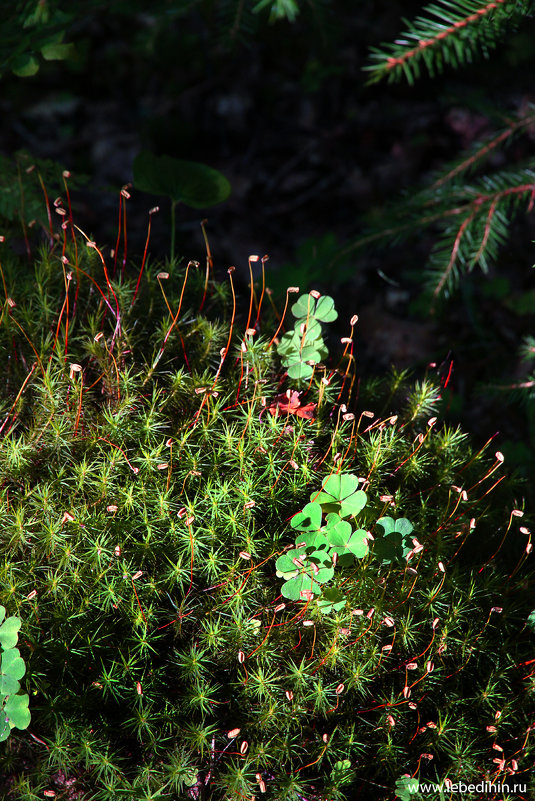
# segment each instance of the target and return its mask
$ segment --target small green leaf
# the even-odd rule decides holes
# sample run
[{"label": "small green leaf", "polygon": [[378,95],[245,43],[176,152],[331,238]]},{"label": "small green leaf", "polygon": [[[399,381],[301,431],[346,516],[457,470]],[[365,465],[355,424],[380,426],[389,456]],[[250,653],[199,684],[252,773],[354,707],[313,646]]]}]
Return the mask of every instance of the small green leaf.
[{"label": "small green leaf", "polygon": [[11,729],[9,723],[6,719],[4,708],[0,706],[0,742],[5,741],[9,737]]},{"label": "small green leaf", "polygon": [[286,581],[294,577],[298,574],[298,570],[288,571],[281,571],[277,569],[276,572],[276,576],[285,580]]},{"label": "small green leaf", "polygon": [[5,650],[1,656],[0,669],[1,674],[6,674],[16,679],[20,679],[24,676],[26,669],[24,661],[20,656],[20,652],[18,648],[13,647],[8,650]]},{"label": "small green leaf", "polygon": [[321,531],[317,532],[311,532],[300,534],[296,537],[296,547],[305,547],[309,553],[312,551],[319,551],[323,549],[327,549],[329,544],[328,540]]},{"label": "small green leaf", "polygon": [[13,63],[12,68],[12,72],[19,77],[29,77],[37,73],[39,69],[39,61],[35,56],[29,53],[25,53],[18,57]]},{"label": "small green leaf", "polygon": [[307,575],[305,574],[301,574],[286,582],[282,587],[281,591],[283,596],[289,600],[300,601],[307,600],[307,595],[310,591],[315,595],[319,595],[321,592],[321,586]]},{"label": "small green leaf", "polygon": [[0,645],[6,650],[12,648],[16,645],[18,638],[18,632],[21,626],[21,619],[15,616],[11,616],[4,621],[0,627]]},{"label": "small green leaf", "polygon": [[55,42],[44,45],[41,49],[41,54],[46,61],[65,60],[71,57],[75,52],[75,48],[73,43],[67,43]]},{"label": "small green leaf", "polygon": [[351,762],[347,759],[336,761],[331,772],[331,777],[334,782],[339,785],[349,784],[353,781],[355,773],[351,768]]},{"label": "small green leaf", "polygon": [[296,321],[294,329],[294,336],[305,344],[308,343],[315,342],[322,334],[321,324],[314,318],[309,318],[308,321],[306,317]]},{"label": "small green leaf", "polygon": [[364,507],[367,501],[367,495],[361,490],[357,490],[358,480],[356,476],[350,474],[330,475],[323,483],[321,492],[317,495],[314,494],[310,497],[321,504],[325,511],[330,512],[337,512],[339,507],[339,513],[341,517],[354,516],[358,514]]},{"label": "small green leaf", "polygon": [[31,719],[31,715],[29,711],[29,697],[26,693],[21,695],[10,695],[4,707],[4,711],[9,719],[10,725],[19,729],[25,729],[29,724]]},{"label": "small green leaf", "polygon": [[198,773],[195,769],[188,768],[184,773],[183,782],[186,787],[193,787],[197,783],[198,779]]},{"label": "small green leaf", "polygon": [[529,615],[527,619],[527,625],[534,630],[535,630],[535,610],[533,610]]},{"label": "small green leaf", "polygon": [[335,305],[333,298],[328,296],[321,296],[317,301],[314,317],[322,322],[329,323],[334,321],[338,318],[338,314],[334,307]]},{"label": "small green leaf", "polygon": [[314,313],[316,306],[316,300],[311,293],[301,295],[291,308],[292,314],[299,320],[309,320],[314,317]]},{"label": "small green leaf", "polygon": [[338,563],[344,567],[341,557],[350,554],[357,558],[364,558],[368,553],[369,549],[367,533],[364,529],[359,529],[348,534],[338,528],[329,539],[332,545],[330,553],[337,552],[340,558]]},{"label": "small green leaf", "polygon": [[321,528],[322,516],[322,509],[320,504],[311,502],[306,505],[303,510],[297,513],[291,520],[291,524],[292,528],[302,531],[317,531]]},{"label": "small green leaf", "polygon": [[9,675],[5,675],[0,672],[0,696],[14,695],[19,691],[20,687],[20,682],[13,677]]},{"label": "small green leaf", "polygon": [[313,367],[309,365],[304,362],[297,362],[289,366],[287,371],[290,378],[297,379],[307,380],[312,376],[313,372]]},{"label": "small green leaf", "polygon": [[302,565],[294,563],[294,559],[304,564],[307,557],[307,551],[306,547],[301,547],[299,548],[293,549],[282,555],[278,558],[275,565],[277,570],[283,573],[293,572],[293,571],[302,569]]},{"label": "small green leaf", "polygon": [[295,304],[291,308],[292,313],[298,320],[296,327],[304,321],[309,321],[312,317],[322,322],[331,322],[337,319],[338,315],[334,307],[334,300],[328,296],[321,296],[317,299],[310,293],[307,295],[301,295]]},{"label": "small green leaf", "polygon": [[157,195],[167,195],[174,202],[179,202],[196,209],[201,209],[213,206],[222,202],[227,199],[231,191],[231,185],[224,175],[218,171],[198,162],[180,160],[166,155],[158,156],[143,150],[136,158],[134,162],[134,183],[137,189]]},{"label": "small green leaf", "polygon": [[413,778],[407,775],[403,775],[397,779],[395,788],[397,796],[403,801],[410,801],[412,795],[418,792],[419,788],[419,783],[418,779]]},{"label": "small green leaf", "polygon": [[[332,560],[328,556],[328,561],[318,564],[310,565],[306,572],[310,580],[311,577],[316,582],[320,584],[326,583],[332,579],[334,575],[334,569],[332,566]],[[315,554],[312,554],[310,558],[313,563]]]},{"label": "small green leaf", "polygon": [[346,604],[346,597],[335,586],[330,588],[325,588],[323,591],[322,597],[317,601],[318,607],[322,614],[329,614],[333,611],[337,612],[342,610]]},{"label": "small green leaf", "polygon": [[385,535],[388,535],[394,532],[400,533],[404,537],[408,536],[413,532],[413,527],[409,520],[405,518],[399,518],[397,521],[390,517],[383,517],[376,522],[384,528]]},{"label": "small green leaf", "polygon": [[6,611],[5,607],[0,605],[0,623],[1,625],[6,615]]},{"label": "small green leaf", "polygon": [[413,546],[410,536],[413,530],[412,524],[405,518],[401,518],[396,521],[390,517],[383,517],[376,522],[384,529],[384,536],[375,538],[374,545],[374,555],[381,560],[385,564],[404,559],[411,550]]}]

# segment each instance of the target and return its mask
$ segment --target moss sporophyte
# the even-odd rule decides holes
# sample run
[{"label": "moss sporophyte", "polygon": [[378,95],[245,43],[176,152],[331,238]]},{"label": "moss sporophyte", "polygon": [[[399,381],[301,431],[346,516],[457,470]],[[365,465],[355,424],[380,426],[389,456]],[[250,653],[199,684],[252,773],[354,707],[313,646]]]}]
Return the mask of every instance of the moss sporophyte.
[{"label": "moss sporophyte", "polygon": [[[0,501],[1,507],[0,616],[0,796],[13,801],[46,797],[137,801],[141,799],[236,801],[262,796],[273,801],[341,801],[369,797],[391,800],[406,774],[421,782],[526,775],[534,755],[530,711],[533,707],[531,528],[519,486],[507,480],[502,456],[472,445],[466,434],[440,422],[440,376],[428,371],[416,381],[394,371],[380,381],[358,375],[354,350],[355,314],[347,325],[338,320],[333,299],[312,290],[281,309],[267,291],[264,269],[242,304],[232,271],[215,281],[212,264],[151,263],[147,257],[132,271],[78,231],[66,212],[57,233],[33,254],[30,267],[5,241],[0,248],[4,300],[0,320],[0,347],[7,377],[0,390]],[[340,353],[328,354],[323,328],[342,324]],[[285,323],[289,305],[295,322]]]}]

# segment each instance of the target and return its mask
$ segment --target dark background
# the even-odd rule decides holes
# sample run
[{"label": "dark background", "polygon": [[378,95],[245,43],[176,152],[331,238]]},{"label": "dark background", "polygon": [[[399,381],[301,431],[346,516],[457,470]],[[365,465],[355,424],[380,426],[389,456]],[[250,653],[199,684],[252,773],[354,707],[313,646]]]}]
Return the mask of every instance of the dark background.
[{"label": "dark background", "polygon": [[[224,173],[233,185],[230,200],[203,213],[182,206],[178,212],[177,253],[187,259],[205,259],[200,223],[204,217],[216,268],[223,273],[232,263],[246,282],[247,256],[269,254],[268,284],[277,292],[292,284],[332,293],[341,314],[341,335],[351,314],[358,313],[357,357],[360,374],[383,374],[392,366],[414,369],[419,378],[434,361],[443,375],[454,365],[444,400],[445,416],[471,430],[480,444],[499,430],[497,445],[528,479],[532,476],[535,427],[530,410],[490,386],[523,381],[528,373],[517,352],[523,335],[534,331],[533,280],[535,213],[518,215],[498,262],[486,276],[474,271],[433,314],[422,300],[422,275],[434,232],[427,229],[409,243],[357,251],[338,261],[336,269],[323,269],[341,248],[360,234],[370,220],[388,223],[388,204],[495,128],[496,111],[511,115],[535,99],[535,20],[528,19],[484,59],[432,79],[425,74],[413,85],[366,85],[369,48],[396,39],[404,29],[402,17],[415,18],[423,4],[406,0],[303,2],[297,20],[269,22],[268,13],[250,14],[252,3],[201,2],[79,3],[65,24],[65,41],[74,42],[74,54],[65,61],[42,62],[36,75],[22,79],[7,71],[2,74],[0,152],[11,155],[22,149],[36,157],[52,159],[89,182],[73,193],[75,220],[103,246],[115,244],[119,189],[133,180],[132,162],[141,149],[208,164]],[[133,189],[128,205],[129,260],[143,252],[149,209],[159,202],[161,212],[153,218],[151,257],[164,259],[169,252],[169,202]],[[533,153],[535,132],[529,133],[496,157],[493,166],[523,161]]]}]

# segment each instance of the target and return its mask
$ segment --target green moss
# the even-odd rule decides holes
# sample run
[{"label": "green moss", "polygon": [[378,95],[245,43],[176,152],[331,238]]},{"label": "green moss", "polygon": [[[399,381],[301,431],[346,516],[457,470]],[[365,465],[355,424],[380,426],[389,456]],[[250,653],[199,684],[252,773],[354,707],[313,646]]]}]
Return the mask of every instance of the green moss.
[{"label": "green moss", "polygon": [[[397,778],[407,773],[423,779],[490,780],[515,769],[522,782],[534,754],[528,732],[534,693],[529,671],[533,635],[528,625],[532,574],[526,552],[528,520],[517,515],[519,489],[505,479],[502,461],[472,447],[467,436],[432,419],[441,394],[431,375],[413,384],[406,375],[360,385],[360,400],[350,394],[352,363],[317,365],[300,395],[285,375],[271,340],[277,324],[260,308],[257,334],[246,334],[248,298],[233,308],[229,284],[210,281],[203,309],[204,276],[170,265],[168,282],[149,269],[132,307],[134,279],[107,285],[101,260],[81,242],[65,248],[71,264],[61,263],[61,244],[37,256],[34,273],[19,281],[21,266],[11,257],[3,263],[7,292],[0,332],[7,381],[2,391],[0,604],[23,620],[19,648],[28,668],[22,684],[30,696],[31,734],[14,730],[0,752],[0,786],[6,798],[39,798],[46,789],[91,799],[189,798],[240,799],[263,795],[268,799],[353,799],[373,791],[375,798],[393,798]],[[275,565],[308,524],[295,515],[320,493],[319,500],[371,533],[369,552],[336,567],[321,602],[283,599]],[[329,478],[335,474],[354,474],[368,501],[353,506]],[[405,537],[396,554],[375,553],[375,542],[399,532]]]}]

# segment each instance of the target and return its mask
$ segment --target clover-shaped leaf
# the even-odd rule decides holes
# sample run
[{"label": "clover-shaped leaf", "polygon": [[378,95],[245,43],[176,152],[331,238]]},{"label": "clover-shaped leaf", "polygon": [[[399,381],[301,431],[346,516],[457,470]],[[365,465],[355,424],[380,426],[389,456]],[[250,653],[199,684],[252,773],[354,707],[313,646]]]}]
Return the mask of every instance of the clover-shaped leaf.
[{"label": "clover-shaped leaf", "polygon": [[313,374],[314,370],[312,366],[304,362],[297,362],[290,365],[287,370],[288,374],[290,378],[295,379],[308,380]]},{"label": "clover-shaped leaf", "polygon": [[0,696],[6,696],[15,694],[19,691],[20,687],[20,682],[11,676],[0,673]]},{"label": "clover-shaped leaf", "polygon": [[302,345],[310,344],[321,338],[322,330],[320,322],[313,317],[308,318],[304,317],[296,322],[294,330],[294,336],[300,340]]},{"label": "clover-shaped leaf", "polygon": [[390,517],[383,517],[377,521],[377,524],[382,526],[384,530],[384,536],[375,538],[374,549],[374,555],[381,560],[385,564],[404,559],[412,549],[412,543],[410,539],[410,535],[413,530],[413,526],[406,518],[402,518],[395,520]]},{"label": "clover-shaped leaf", "polygon": [[296,547],[305,547],[309,553],[312,551],[319,551],[323,549],[327,549],[329,545],[329,542],[326,536],[320,531],[316,532],[308,532],[300,534],[296,537]]},{"label": "clover-shaped leaf", "polygon": [[406,774],[397,779],[395,788],[397,796],[402,801],[410,801],[412,795],[419,792],[419,780]]},{"label": "clover-shaped leaf", "polygon": [[321,593],[321,586],[309,576],[305,574],[300,574],[295,577],[285,582],[282,587],[281,592],[284,597],[290,600],[300,601],[309,599],[309,594],[318,595]]},{"label": "clover-shaped leaf", "polygon": [[5,649],[13,648],[16,644],[18,639],[18,632],[21,626],[21,619],[15,616],[12,616],[4,620],[4,621],[0,626],[0,645]]},{"label": "clover-shaped leaf", "polygon": [[279,557],[276,562],[276,570],[282,573],[292,573],[297,570],[298,571],[302,569],[305,563],[307,556],[307,551],[306,547],[301,547],[292,549]]},{"label": "clover-shaped leaf", "polygon": [[353,557],[362,558],[367,555],[369,548],[367,531],[360,529],[354,531],[350,529],[349,533],[338,527],[330,538],[331,546],[330,553],[336,552],[339,556],[338,563],[342,567],[352,563]]},{"label": "clover-shaped leaf", "polygon": [[323,322],[331,322],[337,319],[338,315],[334,307],[334,300],[328,296],[321,296],[317,298],[310,293],[307,295],[302,295],[292,307],[291,311],[298,320],[314,318]]},{"label": "clover-shaped leaf", "polygon": [[327,514],[325,524],[323,530],[330,544],[335,544],[331,536],[338,533],[339,537],[344,535],[349,536],[352,530],[351,524],[347,521],[342,519],[342,517],[336,511],[331,513]]},{"label": "clover-shaped leaf", "polygon": [[10,726],[20,729],[25,729],[29,724],[31,719],[31,715],[29,711],[29,697],[26,693],[21,695],[10,695],[4,706],[4,711],[9,720]]},{"label": "clover-shaped leaf", "polygon": [[331,778],[336,784],[341,785],[348,784],[352,782],[355,776],[355,772],[351,767],[351,762],[347,759],[336,761],[331,772]]},{"label": "clover-shaped leaf", "polygon": [[312,369],[310,365],[306,365],[308,371],[297,366],[309,362],[316,364],[325,359],[328,355],[328,351],[324,343],[323,339],[319,337],[313,341],[307,340],[293,332],[291,335],[286,334],[279,346],[278,351],[283,363],[285,367],[289,367],[288,374],[297,373],[299,369],[312,373]]},{"label": "clover-shaped leaf", "polygon": [[322,490],[319,495],[313,494],[310,499],[321,504],[325,512],[339,512],[341,517],[354,516],[358,514],[363,508],[367,501],[367,496],[363,491],[357,489],[358,483],[358,478],[351,474],[338,474],[329,476],[325,479],[322,485]]},{"label": "clover-shaped leaf", "polygon": [[321,528],[322,516],[322,506],[318,503],[310,502],[302,510],[292,517],[291,522],[291,527],[300,531],[317,531]]},{"label": "clover-shaped leaf", "polygon": [[21,657],[18,648],[10,648],[2,653],[0,664],[0,696],[12,695],[18,692],[20,688],[19,680],[24,676],[26,669],[25,663]]},{"label": "clover-shaped leaf", "polygon": [[24,676],[26,669],[24,661],[20,656],[20,652],[18,648],[13,648],[4,651],[1,657],[0,668],[0,675],[4,674],[10,676],[15,679],[20,679]]},{"label": "clover-shaped leaf", "polygon": [[328,614],[335,610],[337,612],[342,610],[346,604],[346,596],[338,589],[334,587],[324,589],[322,596],[317,602],[318,607],[322,614]]},{"label": "clover-shaped leaf", "polygon": [[10,734],[11,728],[8,721],[5,717],[4,709],[0,706],[0,742],[4,741],[8,738]]},{"label": "clover-shaped leaf", "polygon": [[173,202],[180,202],[195,209],[202,209],[216,205],[227,199],[231,191],[230,183],[223,174],[217,170],[197,162],[180,160],[166,155],[159,156],[143,150],[134,161],[134,181],[136,188],[149,193],[169,196]]}]

